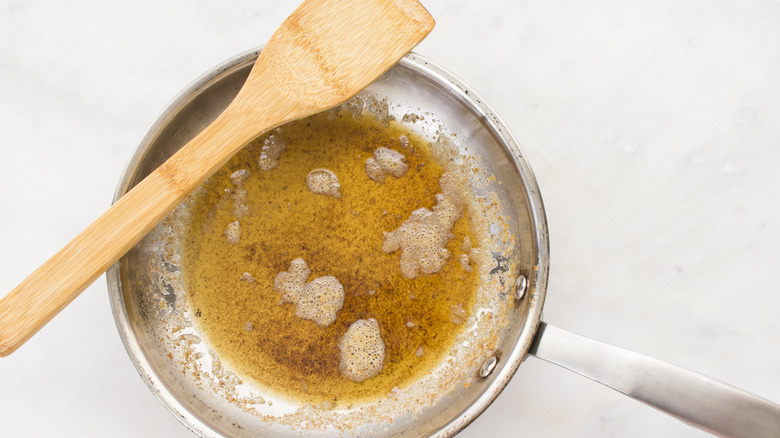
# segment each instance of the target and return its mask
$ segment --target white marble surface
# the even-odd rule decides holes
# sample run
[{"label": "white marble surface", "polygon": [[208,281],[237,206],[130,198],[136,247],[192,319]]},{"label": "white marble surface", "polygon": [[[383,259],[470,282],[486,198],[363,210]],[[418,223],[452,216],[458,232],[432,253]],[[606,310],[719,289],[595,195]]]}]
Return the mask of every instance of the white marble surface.
[{"label": "white marble surface", "polygon": [[[780,402],[780,173],[780,2],[776,0],[536,1],[463,1],[425,0],[438,26],[417,51],[455,72],[487,100],[511,128],[533,164],[546,204],[550,228],[552,263],[545,317],[549,323],[694,369]],[[13,287],[108,206],[120,173],[144,132],[173,96],[201,73],[230,56],[263,43],[297,1],[69,0],[0,0],[0,292]],[[135,372],[117,335],[109,307],[105,281],[102,277],[18,352],[0,361],[0,436],[187,437],[191,434],[159,404]],[[530,357],[495,404],[461,435],[465,437],[500,436],[598,437],[694,437],[707,435],[626,397],[552,365]]]}]

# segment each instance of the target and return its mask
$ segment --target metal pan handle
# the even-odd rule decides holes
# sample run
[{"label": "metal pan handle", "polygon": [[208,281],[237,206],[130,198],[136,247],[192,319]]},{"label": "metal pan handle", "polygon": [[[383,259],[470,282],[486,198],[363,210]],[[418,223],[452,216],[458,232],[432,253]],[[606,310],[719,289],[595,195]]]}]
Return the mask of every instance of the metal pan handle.
[{"label": "metal pan handle", "polygon": [[710,378],[647,356],[594,340],[554,327],[541,322],[532,346],[529,352],[542,360],[561,366],[607,386],[669,414],[691,425],[718,436],[740,438],[780,437],[780,405]]}]

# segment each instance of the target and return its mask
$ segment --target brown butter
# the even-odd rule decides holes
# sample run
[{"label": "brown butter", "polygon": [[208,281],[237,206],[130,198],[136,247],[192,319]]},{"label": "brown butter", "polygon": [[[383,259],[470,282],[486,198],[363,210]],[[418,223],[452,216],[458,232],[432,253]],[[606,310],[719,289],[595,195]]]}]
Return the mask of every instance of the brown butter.
[{"label": "brown butter", "polygon": [[[452,230],[455,237],[448,242],[450,257],[441,272],[411,280],[400,274],[399,253],[382,253],[383,231],[395,230],[417,207],[433,208],[443,168],[431,158],[430,144],[393,123],[386,127],[367,115],[357,120],[345,111],[324,113],[283,126],[275,135],[287,143],[276,168],[262,171],[257,163],[263,138],[251,143],[210,179],[196,198],[188,230],[189,240],[183,243],[182,274],[189,296],[188,304],[196,322],[225,365],[241,377],[295,401],[317,403],[326,401],[346,404],[384,396],[395,387],[404,387],[427,374],[446,356],[464,326],[451,322],[451,307],[461,305],[470,315],[478,282],[477,269],[467,273],[458,261],[464,237],[477,241],[471,231],[467,208]],[[288,269],[291,259],[302,257],[312,271],[309,280],[331,274],[345,286],[345,302],[334,323],[326,327],[295,316],[293,304],[280,304],[280,293],[272,289],[274,276]],[[384,368],[378,376],[358,384],[340,375],[338,341],[354,321],[370,318],[378,320],[386,354]],[[381,184],[367,178],[364,161],[380,146],[403,152],[410,170],[401,179],[390,176]],[[227,224],[236,220],[231,199],[224,189],[235,189],[228,176],[239,169],[251,169],[252,175],[243,182],[251,214],[240,219],[242,234],[239,245],[228,244],[223,234]],[[317,168],[329,169],[339,177],[342,199],[311,192],[306,186],[306,174]],[[410,138],[407,149],[397,139],[401,134]],[[256,281],[241,280],[242,273],[249,272]]]}]

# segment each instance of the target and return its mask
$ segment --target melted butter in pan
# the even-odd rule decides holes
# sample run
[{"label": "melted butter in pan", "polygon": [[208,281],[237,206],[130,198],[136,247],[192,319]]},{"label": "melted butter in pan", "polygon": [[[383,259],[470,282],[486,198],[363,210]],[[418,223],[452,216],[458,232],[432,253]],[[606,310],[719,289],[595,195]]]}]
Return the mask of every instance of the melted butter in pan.
[{"label": "melted butter in pan", "polygon": [[[400,252],[383,252],[384,233],[398,229],[414,211],[425,207],[433,212],[444,169],[432,159],[430,144],[393,123],[386,127],[368,115],[357,119],[345,111],[332,111],[288,124],[253,142],[213,176],[197,194],[188,226],[189,241],[183,242],[182,276],[188,291],[188,303],[196,323],[226,366],[245,380],[251,380],[277,394],[299,402],[346,404],[384,396],[395,387],[404,387],[429,373],[449,352],[473,306],[478,282],[477,270],[465,269],[458,258],[465,240],[478,242],[471,228],[468,208],[453,224],[445,246],[450,256],[437,273],[420,275],[413,279],[401,273]],[[282,300],[282,294],[274,288],[274,278],[299,258],[305,260],[313,279],[332,275],[344,288],[344,301],[333,322],[326,326],[296,315],[296,306]],[[359,383],[349,379],[340,368],[340,341],[357,320],[376,321],[384,348],[383,366],[377,375]],[[407,172],[388,173],[380,183],[366,172],[380,147],[403,154]],[[311,171],[325,168],[337,178],[339,197],[311,191]]]}]

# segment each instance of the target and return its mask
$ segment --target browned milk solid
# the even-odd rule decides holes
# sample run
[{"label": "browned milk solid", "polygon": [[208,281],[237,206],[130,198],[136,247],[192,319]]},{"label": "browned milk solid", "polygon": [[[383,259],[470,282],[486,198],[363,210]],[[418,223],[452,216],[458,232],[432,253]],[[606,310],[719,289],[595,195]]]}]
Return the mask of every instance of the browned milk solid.
[{"label": "browned milk solid", "polygon": [[[401,274],[399,252],[383,253],[383,233],[398,229],[415,209],[435,207],[443,167],[431,159],[430,145],[396,125],[384,126],[368,115],[356,120],[349,113],[332,111],[290,124],[252,143],[209,180],[196,196],[188,229],[189,240],[183,243],[182,273],[193,318],[224,364],[244,380],[252,380],[284,397],[301,402],[346,404],[384,396],[395,387],[404,387],[431,371],[449,352],[473,306],[478,281],[477,270],[467,270],[459,261],[465,236],[478,243],[470,227],[467,207],[452,229],[453,238],[448,241],[449,258],[439,273],[410,279]],[[334,322],[326,326],[296,316],[294,304],[282,303],[280,291],[274,290],[274,278],[301,257],[312,272],[308,280],[332,275],[344,286],[344,302]],[[377,321],[385,350],[383,369],[377,376],[358,384],[341,373],[339,342],[355,321],[373,319]],[[404,154],[408,170],[401,178],[388,174],[382,183],[369,179],[365,163],[380,146]],[[316,169],[327,169],[338,178],[340,198],[312,192],[307,186],[307,174]],[[238,243],[234,243],[235,229],[240,228]]]}]

